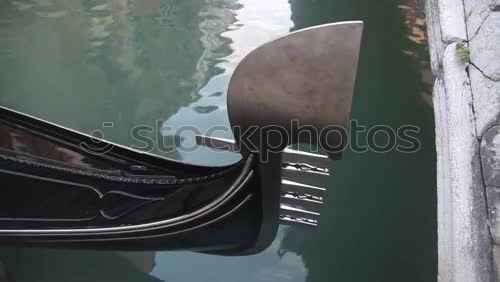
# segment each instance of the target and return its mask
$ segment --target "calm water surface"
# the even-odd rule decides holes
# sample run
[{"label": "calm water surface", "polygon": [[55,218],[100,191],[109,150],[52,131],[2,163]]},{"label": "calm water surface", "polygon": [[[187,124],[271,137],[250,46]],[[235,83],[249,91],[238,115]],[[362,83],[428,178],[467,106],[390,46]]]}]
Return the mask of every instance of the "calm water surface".
[{"label": "calm water surface", "polygon": [[[434,128],[430,96],[428,63],[422,15],[415,0],[387,1],[339,0],[108,0],[0,0],[0,104],[86,132],[103,134],[105,138],[129,146],[137,145],[128,132],[136,125],[145,125],[156,128],[153,136],[161,146],[150,148],[154,153],[196,163],[229,163],[238,159],[233,154],[198,151],[193,153],[167,152],[171,145],[191,146],[192,136],[175,137],[175,129],[188,125],[205,130],[212,125],[228,125],[225,103],[228,81],[236,65],[250,50],[275,37],[300,28],[342,20],[364,20],[366,25],[361,54],[352,116],[365,126],[386,124],[395,128],[408,124],[419,126],[420,152],[413,154],[393,152],[384,154],[347,152],[343,161],[335,164],[320,228],[315,232],[282,226],[273,245],[261,254],[248,257],[219,257],[187,252],[125,252],[14,248],[0,250],[0,260],[5,263],[13,281],[413,281],[435,281],[437,268]],[[230,137],[229,133],[220,132],[220,137]],[[102,127],[106,123],[112,122],[114,127]]]}]

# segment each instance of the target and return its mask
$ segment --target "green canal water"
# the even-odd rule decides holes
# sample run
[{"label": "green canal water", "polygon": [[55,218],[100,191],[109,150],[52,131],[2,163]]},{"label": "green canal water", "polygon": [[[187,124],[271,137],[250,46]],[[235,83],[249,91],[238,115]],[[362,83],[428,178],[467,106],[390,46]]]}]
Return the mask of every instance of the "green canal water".
[{"label": "green canal water", "polygon": [[[205,163],[227,163],[235,161],[235,155],[200,150],[189,153],[180,151],[166,152],[165,148],[173,145],[190,146],[190,136],[173,136],[173,129],[189,125],[205,130],[214,125],[227,125],[226,90],[231,73],[245,54],[262,43],[294,30],[319,24],[345,20],[364,20],[365,28],[353,106],[352,118],[367,127],[382,124],[396,128],[405,125],[419,126],[420,151],[411,154],[392,151],[385,153],[368,152],[364,153],[346,152],[343,161],[335,163],[319,230],[313,231],[282,226],[272,246],[261,254],[247,257],[220,257],[188,252],[124,252],[75,250],[43,248],[1,248],[0,257],[12,281],[256,281],[435,281],[437,273],[437,239],[434,129],[430,94],[428,61],[421,7],[415,0],[396,1],[332,0],[0,0],[0,104],[85,132],[103,134],[105,138],[129,146],[135,146],[129,131],[135,126],[146,125],[156,128],[154,136],[163,146],[151,147],[152,152],[188,162]],[[358,142],[363,143],[363,134]]]}]

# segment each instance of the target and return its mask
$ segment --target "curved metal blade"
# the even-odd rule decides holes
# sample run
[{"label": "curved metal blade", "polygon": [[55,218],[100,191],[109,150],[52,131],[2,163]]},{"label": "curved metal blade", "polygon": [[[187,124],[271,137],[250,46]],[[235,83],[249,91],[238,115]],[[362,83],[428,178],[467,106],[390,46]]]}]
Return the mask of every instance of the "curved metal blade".
[{"label": "curved metal blade", "polygon": [[[363,25],[362,21],[355,21],[322,25],[298,31],[269,42],[254,50],[241,61],[231,79],[228,92],[228,110],[231,124],[244,130],[255,127],[262,128],[276,126],[286,129],[289,139],[286,143],[318,143],[328,150],[331,157],[338,158],[340,153],[334,150],[345,144],[349,119]],[[241,140],[245,137],[240,132],[235,132],[237,144],[243,143],[241,147],[250,147],[244,142],[250,142],[260,150],[268,144],[276,145],[276,140],[261,140],[256,137],[249,140]],[[338,134],[320,134],[322,130],[332,125],[342,127],[347,130]],[[297,130],[302,125],[307,125],[312,134],[298,134]]]}]

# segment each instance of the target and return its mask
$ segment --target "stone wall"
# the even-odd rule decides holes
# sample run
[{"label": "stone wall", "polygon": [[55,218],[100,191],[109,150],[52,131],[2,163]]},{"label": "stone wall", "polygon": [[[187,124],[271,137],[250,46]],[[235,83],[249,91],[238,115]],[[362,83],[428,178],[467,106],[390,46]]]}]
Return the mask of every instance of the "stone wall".
[{"label": "stone wall", "polygon": [[[500,102],[500,0],[427,0],[427,16],[432,70],[437,77],[434,88],[434,104],[436,124],[438,204],[438,225],[439,281],[498,281],[498,267],[495,262],[500,256],[500,252],[495,244],[500,244],[500,131]],[[464,45],[461,51],[469,51],[471,57],[457,55],[457,41]]]}]

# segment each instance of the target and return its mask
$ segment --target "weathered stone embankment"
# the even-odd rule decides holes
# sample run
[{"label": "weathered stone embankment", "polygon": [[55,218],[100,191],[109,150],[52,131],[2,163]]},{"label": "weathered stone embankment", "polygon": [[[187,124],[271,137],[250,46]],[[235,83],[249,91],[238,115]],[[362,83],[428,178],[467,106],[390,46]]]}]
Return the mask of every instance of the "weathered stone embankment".
[{"label": "weathered stone embankment", "polygon": [[499,281],[500,259],[500,0],[427,0],[426,7],[432,70],[437,77],[434,88],[434,103],[436,126],[437,163],[438,181],[438,227],[439,281]]}]

